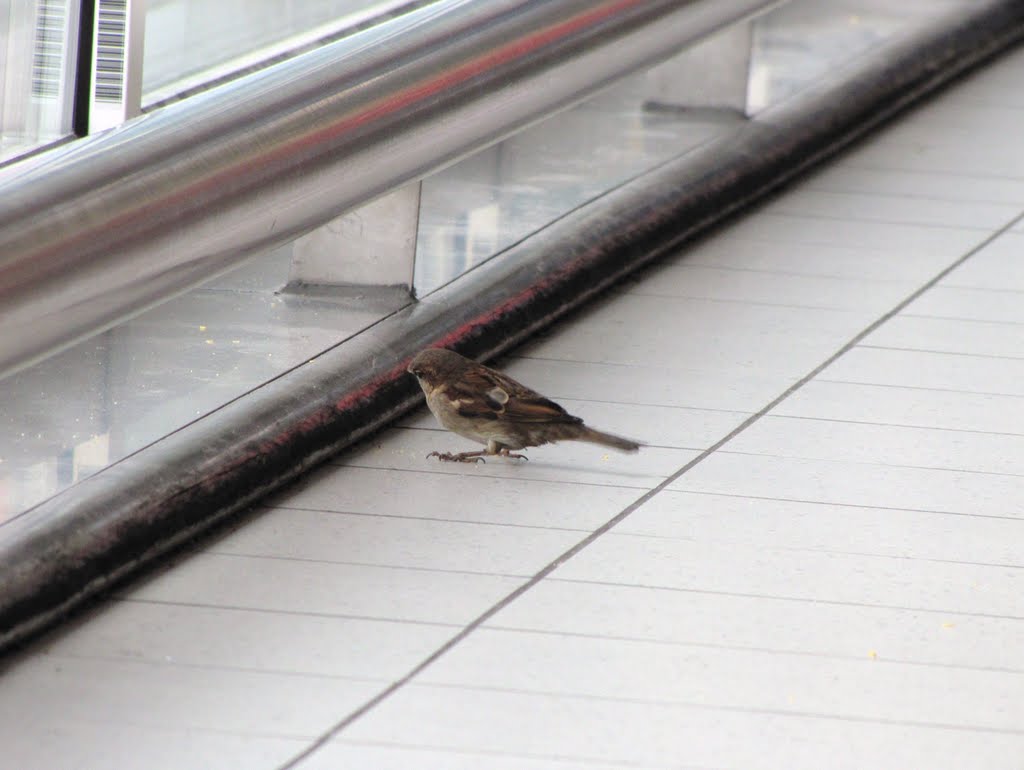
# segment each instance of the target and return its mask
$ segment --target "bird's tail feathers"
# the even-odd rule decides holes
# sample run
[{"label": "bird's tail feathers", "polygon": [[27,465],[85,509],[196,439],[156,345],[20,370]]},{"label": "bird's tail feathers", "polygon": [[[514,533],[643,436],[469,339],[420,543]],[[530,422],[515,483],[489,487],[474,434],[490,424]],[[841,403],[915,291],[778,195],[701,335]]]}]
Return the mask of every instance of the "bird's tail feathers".
[{"label": "bird's tail feathers", "polygon": [[613,448],[620,451],[632,453],[637,452],[642,445],[636,441],[615,435],[599,431],[582,425],[582,431],[578,437],[579,441],[580,440]]}]

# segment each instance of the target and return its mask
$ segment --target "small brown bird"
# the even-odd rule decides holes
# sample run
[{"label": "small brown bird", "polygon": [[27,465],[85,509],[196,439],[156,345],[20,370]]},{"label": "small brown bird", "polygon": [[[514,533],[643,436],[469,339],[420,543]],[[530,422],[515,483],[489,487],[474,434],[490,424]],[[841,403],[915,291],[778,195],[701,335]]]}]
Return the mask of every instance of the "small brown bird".
[{"label": "small brown bird", "polygon": [[564,440],[578,440],[602,445],[626,452],[636,452],[640,446],[637,442],[587,427],[581,418],[569,414],[560,406],[504,374],[445,349],[427,349],[415,355],[406,371],[416,376],[425,394],[428,407],[442,426],[459,435],[486,446],[484,450],[457,454],[433,452],[427,457],[436,456],[443,461],[472,462],[483,461],[483,455],[527,459],[524,455],[509,452]]}]

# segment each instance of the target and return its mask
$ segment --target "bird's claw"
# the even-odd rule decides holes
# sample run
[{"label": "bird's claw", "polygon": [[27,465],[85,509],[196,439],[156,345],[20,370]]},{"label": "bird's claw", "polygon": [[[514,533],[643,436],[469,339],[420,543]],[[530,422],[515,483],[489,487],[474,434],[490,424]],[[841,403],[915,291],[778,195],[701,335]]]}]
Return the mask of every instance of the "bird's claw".
[{"label": "bird's claw", "polygon": [[447,462],[466,462],[471,463],[482,462],[486,463],[485,459],[478,455],[473,455],[469,453],[454,454],[450,452],[440,453],[442,452],[434,451],[425,456],[426,458],[437,457],[440,461]]}]

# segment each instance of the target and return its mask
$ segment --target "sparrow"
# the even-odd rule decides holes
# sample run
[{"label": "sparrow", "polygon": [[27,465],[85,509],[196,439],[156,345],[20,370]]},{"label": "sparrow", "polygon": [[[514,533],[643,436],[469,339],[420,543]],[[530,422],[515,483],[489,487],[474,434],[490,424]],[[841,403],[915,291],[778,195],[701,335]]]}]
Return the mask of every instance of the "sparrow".
[{"label": "sparrow", "polygon": [[485,450],[457,453],[432,451],[427,457],[438,457],[440,461],[471,462],[485,461],[484,456],[499,456],[526,460],[525,456],[511,451],[566,440],[578,440],[602,445],[626,452],[637,452],[641,445],[634,441],[587,427],[581,418],[569,414],[564,408],[504,374],[446,349],[433,348],[421,351],[410,362],[407,371],[416,377],[426,397],[427,405],[439,423],[448,430],[485,446]]}]

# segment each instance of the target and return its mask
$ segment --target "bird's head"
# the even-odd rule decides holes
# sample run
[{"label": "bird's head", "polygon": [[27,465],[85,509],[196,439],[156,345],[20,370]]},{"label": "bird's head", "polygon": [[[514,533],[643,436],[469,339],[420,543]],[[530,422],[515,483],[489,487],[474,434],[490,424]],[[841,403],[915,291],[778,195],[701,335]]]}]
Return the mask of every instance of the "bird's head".
[{"label": "bird's head", "polygon": [[474,362],[452,351],[438,348],[422,350],[410,362],[407,371],[417,377],[421,382],[431,386],[436,386],[439,382],[447,380],[460,372]]}]

